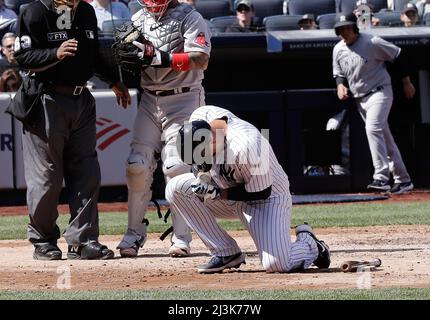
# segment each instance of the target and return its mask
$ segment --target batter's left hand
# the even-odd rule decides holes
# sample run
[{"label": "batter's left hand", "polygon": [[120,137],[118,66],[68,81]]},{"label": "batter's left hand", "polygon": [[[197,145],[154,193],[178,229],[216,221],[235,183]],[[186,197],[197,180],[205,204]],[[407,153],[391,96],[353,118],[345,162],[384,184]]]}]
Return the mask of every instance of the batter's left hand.
[{"label": "batter's left hand", "polygon": [[111,88],[115,94],[117,98],[117,102],[119,106],[120,104],[124,109],[131,104],[131,99],[128,88],[122,83],[123,82],[118,81]]},{"label": "batter's left hand", "polygon": [[409,81],[410,82],[403,83],[403,88],[405,96],[408,99],[412,99],[414,97],[416,90],[413,84]]}]

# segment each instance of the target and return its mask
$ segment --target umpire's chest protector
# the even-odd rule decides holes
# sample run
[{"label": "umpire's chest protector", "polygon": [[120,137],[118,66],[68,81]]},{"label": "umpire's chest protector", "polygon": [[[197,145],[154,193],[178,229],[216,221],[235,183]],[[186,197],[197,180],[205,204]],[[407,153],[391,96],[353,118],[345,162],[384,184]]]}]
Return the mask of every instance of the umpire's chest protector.
[{"label": "umpire's chest protector", "polygon": [[168,10],[167,14],[157,22],[151,15],[144,10],[140,11],[133,19],[136,27],[140,27],[146,39],[152,42],[155,47],[166,52],[182,52],[184,47],[184,42],[182,30],[184,20],[194,9],[189,6],[178,5],[174,8]]}]

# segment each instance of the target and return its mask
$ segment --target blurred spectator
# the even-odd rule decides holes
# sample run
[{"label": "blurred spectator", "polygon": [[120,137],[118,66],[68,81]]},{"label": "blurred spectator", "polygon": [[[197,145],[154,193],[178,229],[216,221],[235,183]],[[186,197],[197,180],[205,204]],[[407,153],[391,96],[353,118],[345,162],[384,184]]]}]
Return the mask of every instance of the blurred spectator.
[{"label": "blurred spectator", "polygon": [[419,0],[415,1],[410,1],[416,5],[418,12],[419,16],[421,19],[423,18],[425,14],[430,13],[430,0]]},{"label": "blurred spectator", "polygon": [[315,18],[313,14],[304,14],[300,20],[299,19],[298,24],[301,30],[307,30],[314,29],[318,29],[318,26],[315,20]]},{"label": "blurred spectator", "polygon": [[[354,10],[354,14],[356,15],[358,22],[358,27],[360,28],[364,28],[374,26],[379,26],[380,20],[374,16],[373,12],[374,6],[366,0],[358,0],[356,3],[356,9]],[[369,22],[369,18],[370,16],[370,20]]]},{"label": "blurred spectator", "polygon": [[110,0],[94,0],[91,4],[94,8],[96,14],[97,20],[98,29],[102,30],[102,26],[104,21],[109,21],[119,19],[131,19],[130,12],[128,8],[124,3],[120,2],[113,2]]},{"label": "blurred spectator", "polygon": [[3,37],[1,41],[1,50],[2,58],[0,61],[0,74],[1,74],[6,70],[12,68],[17,68],[17,64],[14,55],[15,52],[14,47],[16,36],[14,33],[6,33]]},{"label": "blurred spectator", "polygon": [[7,8],[4,3],[4,0],[0,0],[0,25],[8,21],[12,20],[17,19],[17,17],[16,13],[12,10]]},{"label": "blurred spectator", "polygon": [[262,31],[263,27],[256,23],[255,13],[253,3],[249,0],[240,0],[235,2],[235,6],[237,21],[230,26],[226,28],[226,32],[249,32]]},{"label": "blurred spectator", "polygon": [[19,73],[16,69],[7,69],[7,70],[3,72],[0,78],[0,92],[16,92],[20,86],[22,82],[22,78]]},{"label": "blurred spectator", "polygon": [[418,24],[419,20],[418,10],[415,4],[411,3],[408,3],[403,7],[400,18],[403,23],[405,27],[411,27]]},{"label": "blurred spectator", "polygon": [[178,2],[182,3],[186,3],[190,5],[195,8],[196,6],[196,4],[197,0],[179,0]]}]

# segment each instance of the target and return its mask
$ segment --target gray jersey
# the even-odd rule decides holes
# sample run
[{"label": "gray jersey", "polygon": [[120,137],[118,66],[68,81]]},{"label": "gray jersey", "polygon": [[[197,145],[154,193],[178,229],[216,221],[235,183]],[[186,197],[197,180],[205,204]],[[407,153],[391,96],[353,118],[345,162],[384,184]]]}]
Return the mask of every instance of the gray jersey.
[{"label": "gray jersey", "polygon": [[212,178],[217,185],[224,189],[233,187],[243,183],[247,192],[258,192],[272,186],[272,196],[288,193],[289,187],[288,177],[278,162],[272,148],[269,143],[261,134],[259,130],[249,123],[239,118],[229,111],[225,109],[213,106],[204,106],[195,110],[190,117],[190,121],[201,119],[210,122],[214,120],[223,118],[227,120],[228,127],[224,152],[221,159],[217,158],[210,172]]},{"label": "gray jersey", "polygon": [[[156,48],[169,53],[192,52],[202,52],[209,55],[211,50],[211,45],[210,41],[211,35],[206,22],[200,14],[190,6],[186,4],[179,4],[175,7],[169,8],[165,15],[157,22],[144,8],[135,14],[132,18],[135,25],[141,29],[146,39],[150,40]],[[176,71],[171,68],[160,68],[148,67],[142,71],[141,86],[149,90],[168,90],[181,87],[193,87],[200,86],[201,82],[204,77],[203,70]]]},{"label": "gray jersey", "polygon": [[379,86],[391,85],[391,80],[385,65],[385,61],[393,62],[396,57],[400,54],[400,48],[386,41],[379,37],[364,33],[360,33],[358,38],[350,47],[342,40],[333,48],[333,77],[345,77],[348,81],[350,90],[355,98],[361,97]]}]

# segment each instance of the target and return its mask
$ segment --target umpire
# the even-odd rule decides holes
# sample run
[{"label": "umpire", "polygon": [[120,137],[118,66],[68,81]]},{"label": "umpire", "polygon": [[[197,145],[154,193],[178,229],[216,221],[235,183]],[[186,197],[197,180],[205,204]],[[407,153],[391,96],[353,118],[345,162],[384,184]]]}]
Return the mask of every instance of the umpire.
[{"label": "umpire", "polygon": [[33,258],[40,260],[60,260],[63,254],[56,244],[61,234],[56,222],[58,215],[57,207],[63,182],[63,177],[68,192],[71,217],[64,234],[68,247],[67,259],[108,259],[114,256],[114,252],[98,242],[99,226],[97,203],[100,184],[100,170],[95,149],[96,141],[96,119],[95,100],[85,86],[86,82],[96,71],[107,82],[115,93],[118,101],[124,108],[131,103],[128,90],[102,62],[98,46],[97,22],[93,7],[81,0],[38,0],[27,6],[19,16],[18,37],[15,43],[16,59],[20,67],[30,71],[29,83],[33,88],[42,88],[34,118],[34,126],[29,129],[24,125],[23,138],[23,152],[27,190],[27,202],[29,210],[28,239],[35,247]]}]

